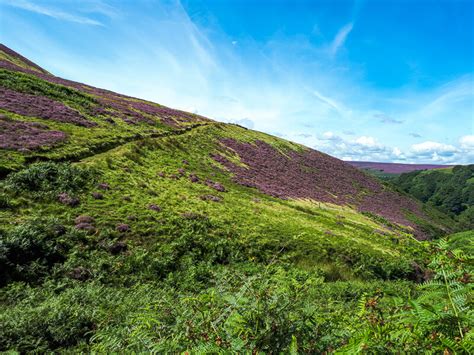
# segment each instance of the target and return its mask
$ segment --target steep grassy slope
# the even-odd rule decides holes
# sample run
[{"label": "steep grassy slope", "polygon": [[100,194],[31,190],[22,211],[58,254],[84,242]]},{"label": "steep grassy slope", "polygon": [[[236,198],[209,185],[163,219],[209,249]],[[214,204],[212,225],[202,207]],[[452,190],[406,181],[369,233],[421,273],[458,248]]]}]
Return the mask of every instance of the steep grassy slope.
[{"label": "steep grassy slope", "polygon": [[[145,137],[161,135],[201,123],[210,121],[200,116],[168,108],[163,106],[55,77],[4,46],[0,44],[0,149],[0,173],[4,176],[10,171],[19,169],[23,164],[38,160],[76,160],[119,145],[125,142]],[[23,142],[22,148],[17,142]]]},{"label": "steep grassy slope", "polygon": [[429,248],[425,236],[443,233],[450,220],[405,195],[398,194],[375,179],[337,159],[281,139],[233,125],[224,124],[147,102],[57,78],[4,47],[0,61],[1,88],[0,109],[0,167],[4,176],[0,188],[0,350],[41,351],[55,350],[138,351],[280,351],[325,352],[343,346],[359,327],[356,303],[363,294],[416,295],[415,283],[428,278]]}]

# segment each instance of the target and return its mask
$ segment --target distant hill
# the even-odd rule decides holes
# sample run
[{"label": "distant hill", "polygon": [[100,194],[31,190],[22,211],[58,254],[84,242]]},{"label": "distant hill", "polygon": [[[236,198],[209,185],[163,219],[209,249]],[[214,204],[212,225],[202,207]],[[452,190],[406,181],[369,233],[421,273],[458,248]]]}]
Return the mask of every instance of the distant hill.
[{"label": "distant hill", "polygon": [[413,196],[424,202],[436,207],[443,212],[457,218],[463,229],[474,229],[474,165],[455,166],[450,169],[445,169],[441,170],[437,169],[424,171],[414,171],[402,174],[390,182],[396,186]]},{"label": "distant hill", "polygon": [[393,163],[373,162],[351,161],[345,161],[348,163],[358,168],[363,169],[368,169],[382,172],[390,174],[399,174],[404,173],[421,170],[426,170],[448,168],[452,166],[452,165],[421,164],[411,164]]}]

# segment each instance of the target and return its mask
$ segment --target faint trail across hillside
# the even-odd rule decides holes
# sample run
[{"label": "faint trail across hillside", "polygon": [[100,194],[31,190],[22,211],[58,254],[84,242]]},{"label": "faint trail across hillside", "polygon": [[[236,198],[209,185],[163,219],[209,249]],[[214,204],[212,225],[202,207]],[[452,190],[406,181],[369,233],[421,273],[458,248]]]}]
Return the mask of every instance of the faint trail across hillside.
[{"label": "faint trail across hillside", "polygon": [[102,142],[92,147],[87,151],[76,155],[68,155],[57,158],[39,155],[25,158],[25,164],[29,164],[42,161],[48,161],[63,162],[67,161],[72,162],[77,162],[86,158],[94,156],[114,149],[129,143],[151,138],[159,138],[182,135],[200,127],[223,124],[219,122],[206,122],[204,123],[199,123],[188,126],[182,129],[157,133],[153,133],[146,135],[139,134],[122,139],[118,141],[106,142]]}]

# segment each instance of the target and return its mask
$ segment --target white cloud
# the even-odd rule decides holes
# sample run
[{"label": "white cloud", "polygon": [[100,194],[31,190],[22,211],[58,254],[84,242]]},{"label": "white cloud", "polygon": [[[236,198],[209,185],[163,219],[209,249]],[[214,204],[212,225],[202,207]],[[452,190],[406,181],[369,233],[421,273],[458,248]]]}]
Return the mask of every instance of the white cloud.
[{"label": "white cloud", "polygon": [[101,22],[90,18],[69,13],[51,8],[39,5],[26,0],[16,0],[14,1],[6,1],[7,5],[19,8],[56,19],[88,25],[103,26]]},{"label": "white cloud", "polygon": [[419,156],[428,156],[436,154],[438,156],[451,156],[459,150],[454,146],[437,142],[427,141],[422,143],[411,145],[411,151]]},{"label": "white cloud", "polygon": [[334,56],[338,51],[342,45],[343,45],[351,31],[352,31],[354,25],[352,22],[347,24],[340,29],[331,43],[329,47],[330,54]]},{"label": "white cloud", "polygon": [[405,161],[405,155],[398,147],[392,148],[384,145],[377,141],[377,139],[371,136],[360,136],[353,139],[346,139],[331,131],[325,132],[314,140],[309,137],[305,143],[316,149],[345,160],[366,161]]},{"label": "white cloud", "polygon": [[433,141],[428,141],[421,143],[412,145],[407,153],[407,157],[416,162],[429,163],[456,164],[472,164],[474,160],[474,136],[470,135],[459,138],[457,146]]},{"label": "white cloud", "polygon": [[332,132],[330,131],[326,131],[328,132],[324,132],[322,136],[322,139],[326,140],[339,141],[341,138],[336,135]]},{"label": "white cloud", "polygon": [[424,163],[453,164],[470,164],[474,159],[474,135],[460,137],[458,146],[431,141],[411,145],[406,151],[397,146],[391,146],[383,144],[372,136],[361,136],[351,139],[346,139],[331,131],[326,131],[315,138],[310,135],[296,134],[295,138],[298,136],[305,141],[301,143],[311,146],[316,149],[345,160],[387,162]]},{"label": "white cloud", "polygon": [[402,152],[398,147],[394,147],[392,151],[393,155],[400,159],[400,158],[404,158],[404,154]]},{"label": "white cloud", "polygon": [[370,147],[374,147],[379,146],[379,145],[374,137],[366,136],[361,136],[355,140],[355,143],[359,144],[362,146]]},{"label": "white cloud", "polygon": [[462,136],[459,141],[462,149],[474,149],[474,135],[465,135],[467,136]]}]

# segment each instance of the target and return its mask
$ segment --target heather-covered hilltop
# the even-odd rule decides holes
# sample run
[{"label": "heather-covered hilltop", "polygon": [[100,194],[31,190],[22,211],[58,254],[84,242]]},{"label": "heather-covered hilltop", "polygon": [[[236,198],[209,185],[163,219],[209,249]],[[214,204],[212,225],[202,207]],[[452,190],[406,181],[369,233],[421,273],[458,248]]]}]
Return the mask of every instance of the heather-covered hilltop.
[{"label": "heather-covered hilltop", "polygon": [[[56,77],[3,45],[0,54],[0,351],[39,352],[100,352],[287,353],[373,352],[414,352],[430,349],[455,351],[469,349],[470,319],[460,307],[471,301],[458,290],[456,309],[449,305],[445,284],[435,295],[425,294],[419,283],[434,278],[433,289],[448,277],[464,292],[470,277],[458,262],[467,258],[453,246],[467,247],[472,234],[461,233],[433,247],[429,242],[456,229],[453,219],[340,160],[292,142],[258,132]],[[420,314],[437,296],[435,310],[419,321]]]}]

